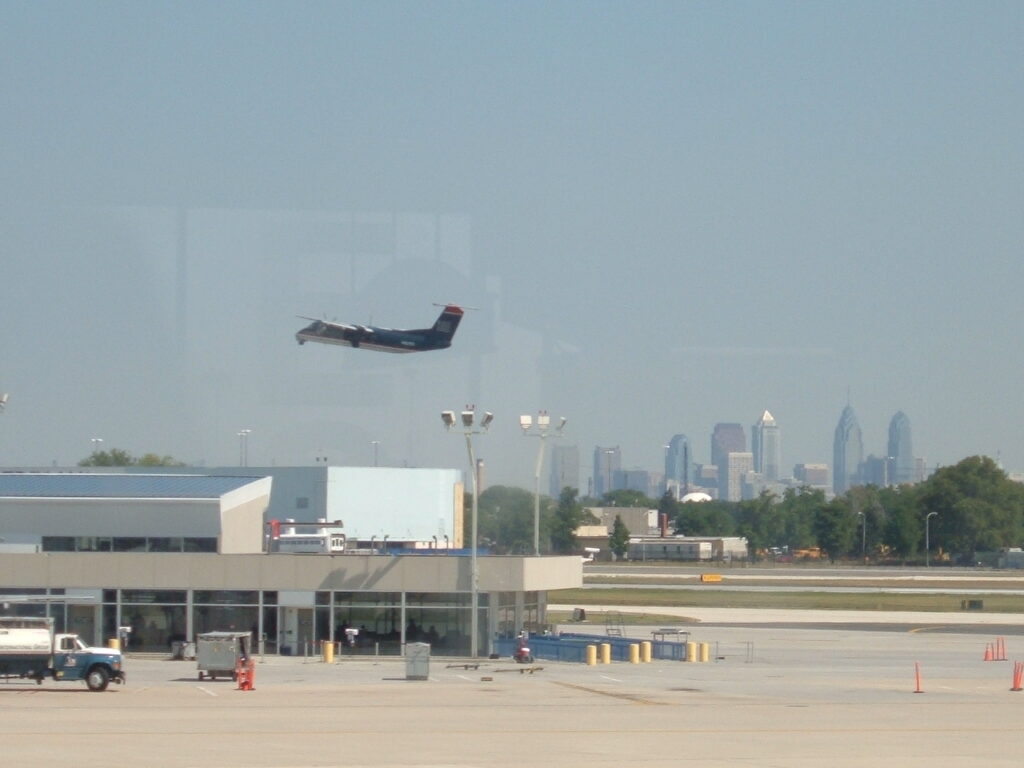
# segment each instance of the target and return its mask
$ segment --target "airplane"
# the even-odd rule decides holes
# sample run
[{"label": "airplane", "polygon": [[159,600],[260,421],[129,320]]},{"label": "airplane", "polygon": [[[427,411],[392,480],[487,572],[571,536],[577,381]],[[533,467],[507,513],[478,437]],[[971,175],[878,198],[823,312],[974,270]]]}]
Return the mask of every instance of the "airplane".
[{"label": "airplane", "polygon": [[438,350],[450,347],[455,333],[464,313],[463,308],[448,303],[444,308],[431,328],[406,330],[337,323],[307,317],[303,318],[314,322],[296,333],[296,338],[300,346],[307,341],[394,353],[403,353]]}]

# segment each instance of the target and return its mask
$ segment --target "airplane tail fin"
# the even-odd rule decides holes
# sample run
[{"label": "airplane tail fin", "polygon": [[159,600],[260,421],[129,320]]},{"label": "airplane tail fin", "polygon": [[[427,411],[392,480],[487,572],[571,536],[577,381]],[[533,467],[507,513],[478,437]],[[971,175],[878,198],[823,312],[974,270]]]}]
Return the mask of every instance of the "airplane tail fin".
[{"label": "airplane tail fin", "polygon": [[456,331],[464,313],[461,307],[454,305],[446,305],[435,322],[431,330],[436,339],[445,346],[449,346]]}]

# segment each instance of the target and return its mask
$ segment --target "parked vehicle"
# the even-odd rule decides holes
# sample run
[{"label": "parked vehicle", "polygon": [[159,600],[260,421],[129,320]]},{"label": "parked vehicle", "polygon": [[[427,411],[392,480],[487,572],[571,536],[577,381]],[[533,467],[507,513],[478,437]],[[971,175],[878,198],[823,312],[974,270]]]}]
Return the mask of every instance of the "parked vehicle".
[{"label": "parked vehicle", "polygon": [[111,681],[121,684],[126,682],[121,651],[116,649],[87,647],[76,634],[54,633],[53,619],[38,617],[0,617],[0,677],[33,679],[40,685],[47,676],[58,681],[84,681],[90,691],[104,691]]}]

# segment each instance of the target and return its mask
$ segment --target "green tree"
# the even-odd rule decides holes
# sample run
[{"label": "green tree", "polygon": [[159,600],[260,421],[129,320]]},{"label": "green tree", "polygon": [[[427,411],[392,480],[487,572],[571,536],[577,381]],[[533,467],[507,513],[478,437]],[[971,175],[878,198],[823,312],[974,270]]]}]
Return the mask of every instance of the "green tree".
[{"label": "green tree", "polygon": [[649,497],[639,491],[628,489],[619,489],[604,494],[601,499],[601,505],[607,507],[631,507],[649,509],[657,508],[659,504]]},{"label": "green tree", "polygon": [[993,460],[987,457],[975,456],[964,459],[955,465],[939,469],[924,485],[921,491],[918,513],[923,518],[929,512],[936,512],[937,516],[931,519],[930,536],[932,546],[938,545],[965,560],[973,561],[975,552],[1020,545],[1024,528],[1024,486],[1009,479]]},{"label": "green tree", "polygon": [[153,453],[146,453],[137,460],[136,464],[139,466],[185,466],[184,462],[179,462],[169,455],[159,456]]},{"label": "green tree", "polygon": [[896,487],[884,488],[879,491],[879,498],[886,512],[886,518],[882,535],[883,544],[894,555],[904,562],[917,554],[923,543],[923,519],[920,513],[919,499],[920,493],[919,486],[903,485]]},{"label": "green tree", "polygon": [[853,513],[848,499],[844,497],[835,499],[823,506],[818,512],[814,522],[814,527],[818,545],[827,555],[832,562],[845,555],[849,554],[854,544],[857,519]]},{"label": "green tree", "polygon": [[584,519],[584,510],[577,498],[578,493],[577,489],[566,487],[561,492],[557,506],[554,511],[550,531],[551,552],[562,554],[573,554],[580,548],[575,532]]},{"label": "green tree", "polygon": [[609,539],[609,549],[617,559],[625,556],[628,552],[630,532],[622,520],[620,515],[616,515]]},{"label": "green tree", "polygon": [[[481,546],[487,547],[496,554],[523,553],[532,552],[533,532],[533,494],[521,488],[502,486],[490,486],[480,494],[478,504],[478,533]],[[465,539],[469,542],[469,533]]]},{"label": "green tree", "polygon": [[95,451],[88,457],[78,462],[78,465],[84,467],[111,467],[132,466],[136,464],[137,460],[128,452],[122,449],[113,448],[108,451]]},{"label": "green tree", "polygon": [[135,466],[185,466],[184,462],[179,462],[169,455],[162,456],[152,453],[145,454],[140,458],[135,458],[132,454],[125,450],[117,448],[113,448],[108,451],[95,451],[88,457],[79,461],[77,466],[88,467],[112,467]]}]

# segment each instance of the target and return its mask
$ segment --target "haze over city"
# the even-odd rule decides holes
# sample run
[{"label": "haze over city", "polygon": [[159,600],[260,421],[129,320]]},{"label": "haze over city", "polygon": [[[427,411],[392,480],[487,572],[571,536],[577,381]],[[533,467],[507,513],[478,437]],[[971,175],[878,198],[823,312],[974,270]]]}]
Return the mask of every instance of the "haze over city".
[{"label": "haze over city", "polygon": [[[620,446],[623,468],[663,469],[665,444],[678,432],[690,436],[697,461],[707,462],[712,426],[722,421],[751,426],[767,408],[779,423],[783,472],[802,462],[832,464],[834,428],[847,403],[855,408],[867,453],[884,454],[889,420],[902,410],[912,423],[914,450],[930,467],[985,453],[1013,472],[1023,468],[1020,336],[1024,230],[1024,6],[1015,2],[866,2],[846,5],[791,2],[57,3],[0,2],[0,176],[0,304],[0,391],[11,395],[0,420],[0,466],[73,465],[99,445],[215,466],[239,463],[242,428],[250,465],[335,464],[465,467],[465,443],[443,429],[439,413],[473,404],[496,415],[491,433],[477,441],[489,483],[531,486],[537,442],[519,435],[518,416],[543,409],[569,419],[562,442],[579,445],[584,478],[595,445]],[[295,343],[300,315],[405,328],[430,326],[437,301],[469,305],[451,349],[405,356]]]}]

